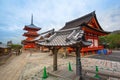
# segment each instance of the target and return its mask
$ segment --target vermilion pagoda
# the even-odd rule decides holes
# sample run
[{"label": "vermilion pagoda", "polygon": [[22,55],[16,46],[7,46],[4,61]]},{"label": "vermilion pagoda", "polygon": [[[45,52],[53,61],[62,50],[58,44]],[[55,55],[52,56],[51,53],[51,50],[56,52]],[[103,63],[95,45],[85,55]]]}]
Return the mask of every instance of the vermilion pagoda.
[{"label": "vermilion pagoda", "polygon": [[24,29],[22,29],[28,31],[24,33],[23,36],[28,37],[24,40],[23,41],[22,43],[24,44],[24,49],[32,48],[36,48],[35,40],[33,40],[39,36],[40,35],[36,32],[39,31],[41,28],[38,27],[33,24],[33,16],[32,14],[31,20],[31,24],[29,25],[25,25]]}]

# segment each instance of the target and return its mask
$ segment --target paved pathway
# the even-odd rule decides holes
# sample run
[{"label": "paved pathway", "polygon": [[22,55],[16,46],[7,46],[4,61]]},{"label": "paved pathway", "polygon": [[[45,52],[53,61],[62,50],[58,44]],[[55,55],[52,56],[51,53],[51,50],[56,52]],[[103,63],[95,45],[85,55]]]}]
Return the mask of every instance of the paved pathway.
[{"label": "paved pathway", "polygon": [[112,53],[107,55],[101,54],[93,55],[87,57],[91,58],[99,59],[106,60],[115,61],[120,62],[120,50],[113,50]]},{"label": "paved pathway", "polygon": [[5,64],[1,66],[0,67],[0,80],[18,80],[19,79],[19,75],[20,75],[23,68],[26,63],[27,58],[27,54],[28,55],[30,54],[23,53],[19,56],[17,56],[13,58],[13,59],[9,61]]}]

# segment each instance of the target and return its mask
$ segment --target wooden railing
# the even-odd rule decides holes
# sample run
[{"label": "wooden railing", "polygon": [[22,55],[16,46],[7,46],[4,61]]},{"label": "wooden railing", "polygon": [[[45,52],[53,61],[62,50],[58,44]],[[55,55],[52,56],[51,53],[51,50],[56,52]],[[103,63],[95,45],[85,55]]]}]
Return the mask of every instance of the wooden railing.
[{"label": "wooden railing", "polygon": [[[81,52],[85,52],[92,51],[102,50],[104,47],[103,46],[99,46],[97,47],[86,47],[82,48]],[[69,53],[76,51],[72,48],[68,47],[67,50]]]},{"label": "wooden railing", "polygon": [[99,46],[97,47],[86,47],[82,48],[81,52],[82,51],[91,51],[100,50],[104,48],[103,46]]}]

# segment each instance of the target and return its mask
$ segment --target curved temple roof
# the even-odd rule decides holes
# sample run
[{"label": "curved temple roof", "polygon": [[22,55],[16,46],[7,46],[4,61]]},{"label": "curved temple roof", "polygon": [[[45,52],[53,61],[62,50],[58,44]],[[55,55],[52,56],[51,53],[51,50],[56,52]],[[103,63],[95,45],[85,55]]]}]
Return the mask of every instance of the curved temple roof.
[{"label": "curved temple roof", "polygon": [[41,28],[38,27],[33,24],[29,24],[31,25],[25,25],[25,27],[30,28],[36,29],[40,30]]},{"label": "curved temple roof", "polygon": [[[78,26],[82,26],[84,24],[88,24],[92,19],[93,17],[95,19],[97,26],[98,24],[99,29],[97,29],[103,32],[105,32],[100,25],[98,21],[96,16],[95,11],[94,11],[90,13],[81,17],[68,22],[67,22],[63,28],[61,28],[61,30],[66,29],[73,28]],[[92,27],[91,26],[91,28],[92,28]],[[93,29],[94,29],[94,28],[93,27]]]},{"label": "curved temple roof", "polygon": [[73,20],[66,23],[64,27],[63,26],[62,30],[65,29],[72,28],[80,25],[84,23],[88,23],[91,19],[92,18],[95,16],[95,11],[92,12],[79,18]]},{"label": "curved temple roof", "polygon": [[79,28],[81,27],[77,27],[75,28],[63,30],[61,30],[54,32],[54,34],[48,38],[47,38],[43,41],[42,42],[38,42],[39,45],[48,46],[71,46],[81,43],[85,46],[87,46],[91,45],[91,42],[87,41],[86,41],[83,39],[84,31]]},{"label": "curved temple roof", "polygon": [[33,24],[33,14],[31,17],[31,24],[29,25],[25,25],[24,31],[26,28],[30,28],[38,30],[42,29]]}]

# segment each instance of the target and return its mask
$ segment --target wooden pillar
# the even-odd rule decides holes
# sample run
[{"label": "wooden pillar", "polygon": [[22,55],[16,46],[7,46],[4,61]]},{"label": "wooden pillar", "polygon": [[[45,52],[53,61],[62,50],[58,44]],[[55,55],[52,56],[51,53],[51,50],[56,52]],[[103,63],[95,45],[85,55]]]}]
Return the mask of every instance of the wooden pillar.
[{"label": "wooden pillar", "polygon": [[76,47],[76,75],[80,77],[79,80],[82,80],[82,69],[81,60],[81,56],[80,52],[81,48],[80,47]]},{"label": "wooden pillar", "polygon": [[57,69],[57,55],[58,49],[55,47],[54,46],[52,50],[53,54],[53,71],[56,71]]},{"label": "wooden pillar", "polygon": [[83,58],[84,55],[84,52],[81,53]]},{"label": "wooden pillar", "polygon": [[92,51],[93,54],[95,54],[95,51]]},{"label": "wooden pillar", "polygon": [[51,50],[48,52],[50,53],[49,56],[52,56],[53,55],[53,51]]},{"label": "wooden pillar", "polygon": [[95,40],[94,36],[92,36],[93,38],[93,47],[95,47]]},{"label": "wooden pillar", "polygon": [[31,47],[29,50],[30,54],[31,57],[33,53],[33,49]]},{"label": "wooden pillar", "polygon": [[67,52],[66,47],[63,47],[64,51],[63,53],[63,57],[66,58],[67,56]]},{"label": "wooden pillar", "polygon": [[44,50],[44,46],[41,46],[40,49],[41,52],[45,51]]}]

